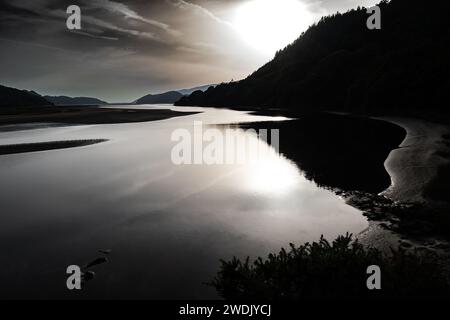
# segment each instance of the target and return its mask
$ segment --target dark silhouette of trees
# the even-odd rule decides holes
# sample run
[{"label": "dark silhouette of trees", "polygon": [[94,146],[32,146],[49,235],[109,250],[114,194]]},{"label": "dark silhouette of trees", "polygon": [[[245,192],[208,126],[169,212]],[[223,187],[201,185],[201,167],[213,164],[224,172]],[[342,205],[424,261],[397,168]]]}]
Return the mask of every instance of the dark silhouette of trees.
[{"label": "dark silhouette of trees", "polygon": [[13,88],[0,85],[0,107],[10,107],[12,106],[16,107],[33,106],[49,106],[53,104],[35,92],[34,91],[20,90]]},{"label": "dark silhouette of trees", "polygon": [[422,0],[393,0],[379,3],[382,14],[382,30],[369,30],[366,26],[368,15],[365,8],[354,9],[342,14],[338,13],[323,18],[312,26],[295,41],[284,49],[277,52],[273,60],[263,66],[244,80],[220,85],[203,93],[197,92],[178,101],[176,105],[189,105],[227,107],[287,108],[300,111],[317,110],[340,110],[356,112],[371,113],[421,112],[432,110],[446,112],[445,104],[449,97],[450,79],[450,25],[448,15],[450,2],[442,0],[434,1],[432,5]]}]

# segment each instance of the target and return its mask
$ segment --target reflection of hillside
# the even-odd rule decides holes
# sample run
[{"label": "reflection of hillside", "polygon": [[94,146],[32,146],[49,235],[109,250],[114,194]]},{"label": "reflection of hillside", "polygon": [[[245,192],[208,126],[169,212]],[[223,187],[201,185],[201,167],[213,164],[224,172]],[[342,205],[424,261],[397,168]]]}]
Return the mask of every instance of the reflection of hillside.
[{"label": "reflection of hillside", "polygon": [[384,162],[392,149],[396,148],[404,138],[405,134],[404,130],[391,124],[380,121],[362,118],[324,114],[303,116],[298,120],[278,122],[269,122],[246,124],[244,127],[280,129],[280,152],[288,158],[293,160],[304,173],[305,177],[323,187],[339,188],[345,190],[357,190],[378,193],[390,186],[390,178],[384,167]]}]

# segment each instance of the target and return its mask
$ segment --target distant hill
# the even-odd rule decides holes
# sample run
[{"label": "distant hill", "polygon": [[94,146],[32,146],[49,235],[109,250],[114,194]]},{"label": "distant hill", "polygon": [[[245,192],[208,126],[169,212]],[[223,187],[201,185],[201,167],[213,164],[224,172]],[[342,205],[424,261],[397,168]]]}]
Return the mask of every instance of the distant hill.
[{"label": "distant hill", "polygon": [[78,97],[58,96],[44,96],[44,98],[56,105],[98,105],[109,104],[106,102],[96,98],[86,97]]},{"label": "distant hill", "polygon": [[274,59],[242,81],[222,84],[205,92],[197,91],[179,101],[175,105],[186,105],[228,107],[288,108],[295,111],[316,110],[323,109],[367,113],[401,113],[408,112],[419,113],[431,110],[435,112],[450,112],[448,105],[450,98],[450,23],[448,16],[450,9],[450,0],[438,0],[430,2],[420,0],[393,0],[380,2],[382,25],[382,30],[370,30],[365,26],[369,15],[364,8],[358,8],[343,14],[339,13],[323,18],[305,32],[293,43],[277,53]]},{"label": "distant hill", "polygon": [[170,104],[174,103],[184,96],[180,93],[176,91],[170,91],[165,93],[157,94],[149,94],[141,98],[140,98],[133,103],[137,104]]},{"label": "distant hill", "polygon": [[41,106],[45,106],[52,105],[52,103],[48,101],[37,93],[33,91],[21,90],[13,88],[0,85],[0,107],[10,107]]},{"label": "distant hill", "polygon": [[172,104],[181,99],[184,95],[189,95],[196,91],[205,91],[209,88],[217,85],[203,85],[205,86],[200,86],[188,89],[182,89],[169,91],[164,93],[156,94],[150,94],[142,97],[132,103],[139,104]]},{"label": "distant hill", "polygon": [[196,91],[205,91],[211,87],[214,87],[218,85],[216,84],[211,84],[209,85],[205,85],[192,88],[188,89],[184,89],[176,90],[178,92],[184,95],[189,95]]}]

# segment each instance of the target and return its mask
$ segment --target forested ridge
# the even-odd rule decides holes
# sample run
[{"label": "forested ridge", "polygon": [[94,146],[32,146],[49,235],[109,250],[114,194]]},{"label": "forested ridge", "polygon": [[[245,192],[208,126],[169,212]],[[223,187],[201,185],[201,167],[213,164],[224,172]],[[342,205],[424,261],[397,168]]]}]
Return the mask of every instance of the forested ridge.
[{"label": "forested ridge", "polygon": [[447,112],[447,106],[450,96],[450,18],[450,2],[443,0],[430,1],[408,0],[394,0],[380,2],[382,26],[381,30],[369,30],[365,24],[370,15],[365,8],[357,8],[343,14],[339,13],[323,18],[300,36],[296,41],[277,53],[274,59],[242,81],[221,84],[204,92],[198,91],[178,101],[176,105],[186,105],[232,107],[285,108],[298,111],[323,110],[334,110],[356,112],[413,112],[430,111]]}]

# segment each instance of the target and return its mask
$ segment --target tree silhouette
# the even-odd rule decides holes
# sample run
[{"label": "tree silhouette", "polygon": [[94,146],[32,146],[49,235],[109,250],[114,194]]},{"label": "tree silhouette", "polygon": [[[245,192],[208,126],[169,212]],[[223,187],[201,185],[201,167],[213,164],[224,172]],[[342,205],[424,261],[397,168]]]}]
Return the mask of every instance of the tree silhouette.
[{"label": "tree silhouette", "polygon": [[284,49],[277,52],[274,59],[243,80],[220,85],[203,93],[196,93],[177,102],[177,105],[196,105],[200,106],[233,107],[287,108],[300,111],[332,109],[359,112],[382,113],[437,111],[448,112],[444,105],[449,97],[450,77],[450,24],[447,17],[450,7],[450,2],[442,0],[434,1],[432,5],[420,0],[393,0],[379,3],[382,14],[382,30],[370,30],[365,26],[368,15],[365,8],[358,7],[343,14],[339,13],[324,17],[305,32],[295,41]]}]

